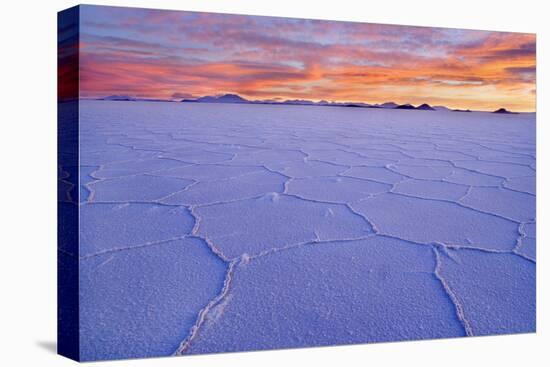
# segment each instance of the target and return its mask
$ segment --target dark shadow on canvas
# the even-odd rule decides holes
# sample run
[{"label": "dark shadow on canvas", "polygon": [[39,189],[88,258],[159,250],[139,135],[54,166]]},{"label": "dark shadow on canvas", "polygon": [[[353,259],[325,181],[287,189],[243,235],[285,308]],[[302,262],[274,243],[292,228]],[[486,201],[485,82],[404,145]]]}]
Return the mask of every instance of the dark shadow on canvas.
[{"label": "dark shadow on canvas", "polygon": [[38,341],[37,340],[36,345],[45,350],[51,353],[57,354],[57,345],[56,341]]}]

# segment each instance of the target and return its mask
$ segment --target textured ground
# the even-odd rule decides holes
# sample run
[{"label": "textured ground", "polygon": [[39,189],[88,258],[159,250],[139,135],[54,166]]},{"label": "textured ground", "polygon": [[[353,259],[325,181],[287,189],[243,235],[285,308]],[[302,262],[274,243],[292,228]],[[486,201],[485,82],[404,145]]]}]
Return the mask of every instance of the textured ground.
[{"label": "textured ground", "polygon": [[525,332],[535,331],[535,118],[533,114],[505,115],[470,113],[289,106],[83,101],[81,105],[80,191],[67,188],[67,200],[80,200],[81,347],[83,360],[198,353]]}]

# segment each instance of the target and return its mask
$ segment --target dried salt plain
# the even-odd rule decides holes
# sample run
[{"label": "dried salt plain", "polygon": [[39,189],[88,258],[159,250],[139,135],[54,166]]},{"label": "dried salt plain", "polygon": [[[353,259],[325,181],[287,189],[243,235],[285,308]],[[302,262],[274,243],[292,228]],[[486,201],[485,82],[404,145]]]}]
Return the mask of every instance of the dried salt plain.
[{"label": "dried salt plain", "polygon": [[68,198],[80,201],[80,287],[81,359],[86,360],[188,354],[514,333],[535,332],[535,115],[291,106],[143,102],[80,101],[80,190],[67,190]]}]

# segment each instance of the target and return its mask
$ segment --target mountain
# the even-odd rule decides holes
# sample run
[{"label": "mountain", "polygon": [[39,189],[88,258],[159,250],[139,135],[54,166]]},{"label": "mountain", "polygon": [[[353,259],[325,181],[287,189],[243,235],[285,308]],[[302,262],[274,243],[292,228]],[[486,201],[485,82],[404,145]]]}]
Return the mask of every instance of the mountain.
[{"label": "mountain", "polygon": [[243,98],[238,95],[234,94],[225,94],[225,95],[218,97],[218,101],[224,103],[248,103],[249,101]]},{"label": "mountain", "polygon": [[429,105],[425,103],[415,108],[418,110],[426,110],[432,111],[436,110]]},{"label": "mountain", "polygon": [[500,108],[500,109],[493,111],[493,113],[506,114],[513,114],[516,112],[513,112],[509,111],[504,108]]},{"label": "mountain", "polygon": [[409,104],[402,104],[404,105],[399,105],[394,108],[397,109],[405,109],[412,110],[416,109],[413,105]]},{"label": "mountain", "polygon": [[155,102],[175,102],[175,101],[167,99],[162,99],[148,98],[144,98],[142,99],[135,99],[135,101]]},{"label": "mountain", "polygon": [[398,105],[396,103],[392,102],[388,102],[378,105],[379,107],[384,108],[396,108]]},{"label": "mountain", "polygon": [[366,108],[370,108],[373,106],[367,105],[366,105],[358,103],[343,103],[345,104],[339,104],[338,106],[345,107],[349,107]]},{"label": "mountain", "polygon": [[182,99],[181,102],[186,102],[209,103],[249,103],[251,102],[235,94],[226,94],[218,96],[205,96],[194,99]]},{"label": "mountain", "polygon": [[437,106],[433,106],[433,109],[437,111],[450,111],[450,109],[448,107],[441,105]]},{"label": "mountain", "polygon": [[467,110],[461,109],[454,109],[451,111],[458,112],[473,112],[469,109],[465,109]]},{"label": "mountain", "polygon": [[339,103],[335,102],[333,102],[328,105],[330,106],[351,107],[371,108],[378,108],[380,107],[376,106],[360,102],[343,102]]},{"label": "mountain", "polygon": [[134,101],[135,99],[135,98],[125,95],[111,95],[106,97],[100,98],[100,100],[119,101]]},{"label": "mountain", "polygon": [[280,103],[284,104],[297,105],[311,105],[315,104],[315,102],[307,100],[304,100],[296,99],[294,100],[284,100],[286,101]]},{"label": "mountain", "polygon": [[132,97],[125,95],[112,95],[105,97],[99,98],[99,100],[116,101],[127,101],[154,102],[173,102],[170,100],[161,99],[149,98],[140,98]]},{"label": "mountain", "polygon": [[192,100],[194,99],[185,99],[181,101],[190,102],[211,103],[215,103],[218,101],[218,97],[212,96],[204,96],[199,98]]},{"label": "mountain", "polygon": [[416,107],[410,104],[397,105],[394,109],[416,110],[423,110],[430,111],[434,111],[435,109],[428,104],[424,103]]},{"label": "mountain", "polygon": [[[217,96],[207,96],[201,97],[196,99],[195,102],[204,103],[248,103],[249,101],[235,94],[223,94],[225,95]],[[193,101],[193,100],[186,99],[181,101],[189,102]]]}]

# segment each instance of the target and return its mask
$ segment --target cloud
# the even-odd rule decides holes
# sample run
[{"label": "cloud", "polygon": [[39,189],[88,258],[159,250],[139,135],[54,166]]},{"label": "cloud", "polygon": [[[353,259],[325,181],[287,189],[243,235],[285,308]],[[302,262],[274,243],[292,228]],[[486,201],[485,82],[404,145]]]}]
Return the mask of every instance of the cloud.
[{"label": "cloud", "polygon": [[232,92],[251,97],[343,100],[348,99],[371,102],[383,102],[386,98],[398,101],[418,98],[428,102],[436,101],[454,106],[472,108],[493,103],[513,103],[533,110],[535,98],[529,91],[534,89],[536,38],[531,34],[493,32],[341,22],[185,12],[153,11],[139,9],[117,8],[113,11],[96,14],[83,12],[81,48],[81,92],[87,96],[122,94],[163,98],[175,98]]},{"label": "cloud", "polygon": [[536,53],[536,42],[533,41],[519,45],[519,46],[506,49],[498,50],[494,51],[492,55],[498,57],[506,58],[523,57],[534,57]]},{"label": "cloud", "polygon": [[536,72],[536,66],[532,65],[534,66],[518,67],[509,67],[505,68],[506,71],[512,74],[535,74]]}]

